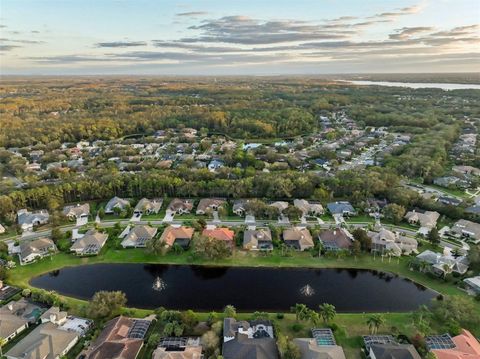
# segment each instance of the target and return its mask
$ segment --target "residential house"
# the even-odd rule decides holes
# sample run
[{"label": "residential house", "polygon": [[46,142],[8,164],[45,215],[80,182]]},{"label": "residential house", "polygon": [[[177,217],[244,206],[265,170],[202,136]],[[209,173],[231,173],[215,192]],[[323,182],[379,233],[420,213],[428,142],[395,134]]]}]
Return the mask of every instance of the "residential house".
[{"label": "residential house", "polygon": [[480,176],[480,169],[477,168],[472,166],[455,166],[452,168],[452,172],[453,171],[460,174],[464,174]]},{"label": "residential house", "polygon": [[400,235],[398,232],[393,232],[383,228],[378,232],[368,232],[368,236],[372,239],[372,252],[378,252],[383,254],[390,253],[396,256],[401,256],[402,254],[409,255],[417,252],[418,243],[415,239]]},{"label": "residential house", "polygon": [[296,338],[292,341],[300,348],[301,359],[344,359],[346,358],[342,347],[337,345],[332,330],[328,328],[320,329],[314,328],[312,331],[313,338]]},{"label": "residential house", "polygon": [[196,214],[199,215],[203,215],[216,211],[221,207],[223,207],[226,203],[227,202],[223,199],[217,198],[207,198],[205,199],[201,199],[197,207]]},{"label": "residential house", "polygon": [[17,212],[17,220],[19,225],[23,231],[29,231],[33,230],[33,227],[42,225],[47,224],[49,219],[49,215],[48,211],[44,210],[37,211],[33,212],[30,212],[26,209],[22,209]]},{"label": "residential house", "polygon": [[391,358],[400,359],[421,359],[421,357],[412,344],[387,343],[388,344],[372,344],[369,349],[369,357],[372,359],[393,359]]},{"label": "residential house", "polygon": [[437,201],[445,205],[455,206],[459,206],[462,202],[462,200],[453,197],[447,196],[440,196]]},{"label": "residential house", "polygon": [[21,265],[29,264],[39,259],[50,255],[57,251],[55,244],[51,239],[45,238],[40,238],[35,240],[29,241],[25,240],[20,243],[20,251],[18,254]]},{"label": "residential house", "polygon": [[224,318],[223,333],[224,337],[222,349],[222,355],[224,359],[248,359],[252,358],[271,359],[278,359],[279,355],[274,336],[272,323],[268,321],[237,321],[233,318]]},{"label": "residential house", "polygon": [[234,201],[232,209],[233,213],[234,213],[238,216],[244,216],[246,213],[246,209],[248,201],[249,200],[243,199],[239,199]]},{"label": "residential house", "polygon": [[243,242],[243,248],[247,250],[273,250],[273,246],[272,237],[270,229],[266,228],[258,228],[256,229],[248,229],[244,231]]},{"label": "residential house", "polygon": [[161,339],[155,351],[153,352],[152,359],[202,359],[202,347],[200,343],[200,338],[174,337],[167,337]]},{"label": "residential house", "polygon": [[73,347],[77,343],[80,336],[77,332],[62,329],[52,322],[47,322],[38,326],[5,354],[8,359],[36,359],[40,358],[51,359],[57,359],[65,356]]},{"label": "residential house", "polygon": [[28,318],[24,318],[21,314],[17,314],[21,308],[15,304],[17,302],[11,302],[7,304],[0,308],[0,338],[4,338],[8,342],[19,334],[28,327],[30,322]]},{"label": "residential house", "polygon": [[153,199],[151,200],[146,198],[142,198],[137,204],[134,209],[133,213],[137,216],[146,215],[158,214],[161,208],[163,203],[163,199]]},{"label": "residential house", "polygon": [[347,201],[340,201],[338,202],[329,203],[328,202],[327,207],[329,211],[332,215],[352,216],[356,214],[356,212],[352,205]]},{"label": "residential house", "polygon": [[228,228],[223,227],[219,227],[217,228],[207,228],[203,230],[202,235],[212,239],[222,241],[227,244],[230,248],[234,248],[235,244],[234,242],[235,232],[232,230]]},{"label": "residential house", "polygon": [[467,278],[463,280],[467,287],[476,295],[480,295],[480,275],[478,276]]},{"label": "residential house", "polygon": [[108,234],[100,232],[94,229],[90,229],[81,237],[77,239],[73,244],[70,249],[73,252],[78,255],[97,255],[105,244],[108,238]]},{"label": "residential house", "polygon": [[170,203],[168,207],[169,211],[179,215],[189,213],[192,211],[193,207],[193,200],[188,199],[184,199],[174,198]]},{"label": "residential house", "polygon": [[437,211],[428,211],[414,210],[409,212],[403,217],[411,224],[417,224],[421,226],[419,232],[423,234],[428,234],[432,228],[436,227],[438,219],[439,219],[440,215]]},{"label": "residential house", "polygon": [[453,176],[447,176],[443,177],[439,177],[434,179],[433,182],[435,185],[447,188],[451,187],[455,187],[456,185],[460,180],[460,178]]},{"label": "residential house", "polygon": [[221,168],[225,165],[223,161],[218,159],[213,159],[208,165],[208,170],[212,172],[213,172]]},{"label": "residential house", "polygon": [[314,247],[314,242],[310,232],[307,228],[301,227],[291,227],[283,231],[283,237],[284,243],[288,246],[297,250],[303,251]]},{"label": "residential house", "polygon": [[268,205],[277,209],[279,213],[281,213],[288,208],[289,205],[288,202],[282,201],[276,201],[271,203]]},{"label": "residential house", "polygon": [[105,214],[114,214],[117,209],[118,212],[118,210],[122,211],[126,209],[126,208],[130,206],[130,202],[128,200],[120,198],[116,196],[111,199],[108,202],[105,207]]},{"label": "residential house", "polygon": [[88,218],[88,217],[90,213],[90,206],[89,202],[84,204],[78,204],[69,206],[65,206],[62,213],[65,216],[71,220],[83,218]]},{"label": "residential house", "polygon": [[431,350],[435,355],[436,359],[476,359],[480,358],[480,344],[473,334],[467,330],[463,329],[460,334],[452,338],[454,344],[454,348],[444,349],[435,349]]},{"label": "residential house", "polygon": [[157,232],[157,228],[146,225],[139,225],[132,228],[124,238],[121,244],[123,248],[132,248],[145,247],[147,242],[151,240],[156,236]]},{"label": "residential house", "polygon": [[324,250],[329,251],[350,250],[352,246],[353,242],[353,237],[346,229],[340,228],[335,229],[322,231],[319,235],[319,239],[322,244]]},{"label": "residential house", "polygon": [[428,250],[427,250],[416,256],[417,261],[426,263],[431,265],[432,272],[438,275],[445,275],[454,272],[462,275],[466,273],[468,269],[469,262],[466,256],[460,256],[456,257],[448,253],[443,254],[438,253]]},{"label": "residential house", "polygon": [[188,248],[194,232],[194,228],[183,226],[176,226],[170,225],[165,229],[160,238],[160,240],[164,243],[166,247],[171,247],[174,245],[178,245],[185,249]]},{"label": "residential house", "polygon": [[324,213],[324,209],[322,205],[320,203],[316,202],[310,202],[304,199],[295,199],[293,202],[294,206],[296,207],[302,212],[303,216],[309,216],[307,215],[317,216],[321,215]]},{"label": "residential house", "polygon": [[39,317],[42,324],[43,323],[51,322],[57,325],[61,325],[65,323],[69,314],[65,311],[61,311],[59,307],[51,307]]},{"label": "residential house", "polygon": [[88,349],[86,353],[85,359],[102,359],[109,358],[136,359],[143,345],[145,335],[150,325],[150,321],[119,316],[106,323],[105,327]]},{"label": "residential house", "polygon": [[471,240],[473,243],[478,244],[480,243],[480,224],[466,220],[462,219],[455,223],[452,227],[450,232],[457,237]]}]

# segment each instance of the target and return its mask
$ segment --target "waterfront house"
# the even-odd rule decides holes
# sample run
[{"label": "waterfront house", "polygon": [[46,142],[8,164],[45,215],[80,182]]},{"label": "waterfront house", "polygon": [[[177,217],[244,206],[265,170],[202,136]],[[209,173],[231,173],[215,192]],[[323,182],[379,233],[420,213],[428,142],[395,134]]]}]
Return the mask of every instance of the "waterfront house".
[{"label": "waterfront house", "polygon": [[480,275],[478,276],[472,277],[464,279],[464,282],[471,292],[476,295],[480,295]]},{"label": "waterfront house", "polygon": [[352,246],[353,241],[353,237],[346,229],[340,228],[335,229],[327,230],[322,231],[319,235],[319,239],[322,244],[324,250],[329,251],[350,250]]},{"label": "waterfront house", "polygon": [[0,338],[4,338],[8,342],[19,334],[28,327],[29,323],[32,323],[32,318],[27,318],[22,315],[23,311],[29,306],[29,302],[24,299],[17,302],[12,301],[0,308]]},{"label": "waterfront house", "polygon": [[116,196],[109,200],[105,207],[105,214],[114,214],[116,210],[116,209],[122,211],[126,209],[126,208],[130,206],[130,202],[128,200],[120,198]]},{"label": "waterfront house", "polygon": [[183,226],[170,225],[165,229],[160,238],[160,241],[164,243],[166,247],[171,247],[174,245],[178,245],[185,249],[188,248],[194,232],[194,228]]},{"label": "waterfront house", "polygon": [[90,229],[81,237],[77,239],[73,244],[70,249],[73,252],[78,255],[98,255],[98,254],[105,244],[108,238],[108,234],[100,232],[94,229]]},{"label": "waterfront house", "polygon": [[5,354],[8,359],[35,359],[40,358],[55,359],[63,357],[69,352],[78,341],[80,335],[76,332],[59,328],[57,325],[51,322],[47,322],[38,326]]},{"label": "waterfront house", "polygon": [[139,225],[132,228],[124,238],[121,244],[123,248],[130,248],[145,247],[147,242],[154,238],[157,233],[157,228],[146,225]]},{"label": "waterfront house", "polygon": [[431,350],[435,355],[436,359],[476,359],[480,358],[480,344],[473,334],[467,330],[463,329],[460,334],[452,338],[453,343],[454,347],[450,348],[433,349]]},{"label": "waterfront house", "polygon": [[248,229],[244,231],[243,242],[243,248],[247,250],[273,250],[273,246],[272,237],[270,229],[266,228],[258,228],[256,229]]},{"label": "waterfront house", "polygon": [[372,344],[369,349],[369,357],[372,359],[393,359],[391,358],[400,359],[421,359],[421,357],[412,344],[386,343],[388,344]]},{"label": "waterfront house", "polygon": [[224,318],[223,333],[224,337],[222,349],[222,355],[224,359],[254,358],[271,359],[279,359],[278,351],[274,337],[273,326],[270,321],[238,321],[233,318]]},{"label": "waterfront house", "polygon": [[18,254],[19,256],[20,264],[23,265],[31,263],[37,260],[50,255],[57,251],[55,244],[51,239],[45,238],[40,238],[32,241],[25,240],[20,243],[20,250]]},{"label": "waterfront house", "polygon": [[86,351],[85,359],[102,359],[109,358],[136,359],[143,345],[145,336],[150,324],[149,320],[136,319],[120,316],[107,322],[103,329],[96,339]]},{"label": "waterfront house", "polygon": [[430,265],[432,272],[438,275],[445,275],[453,272],[462,275],[466,273],[468,269],[469,262],[466,256],[454,256],[449,253],[442,254],[438,253],[428,250],[427,250],[416,256],[417,261],[426,263]]},{"label": "waterfront house", "polygon": [[372,252],[377,252],[383,254],[390,253],[396,256],[401,256],[402,254],[409,255],[412,253],[417,253],[417,249],[418,243],[415,239],[400,235],[398,232],[393,232],[383,228],[378,232],[373,232],[369,231],[368,234],[372,241]]},{"label": "waterfront house", "polygon": [[196,337],[193,338],[189,337],[166,337],[161,339],[155,351],[153,352],[152,359],[202,359],[202,347],[200,342],[200,338]]},{"label": "waterfront house", "polygon": [[232,230],[228,228],[222,227],[218,227],[220,228],[207,228],[203,230],[202,235],[212,239],[222,241],[227,244],[230,248],[234,248],[235,243],[234,242],[235,232]]},{"label": "waterfront house", "polygon": [[307,228],[301,227],[291,227],[283,231],[283,239],[285,244],[289,247],[293,248],[297,250],[303,251],[314,247],[314,242],[310,232]]},{"label": "waterfront house", "polygon": [[336,344],[335,338],[331,329],[327,328],[319,329],[315,328],[311,330],[313,338],[296,338],[292,341],[298,346],[301,355],[301,359],[344,359],[346,358],[342,347]]}]

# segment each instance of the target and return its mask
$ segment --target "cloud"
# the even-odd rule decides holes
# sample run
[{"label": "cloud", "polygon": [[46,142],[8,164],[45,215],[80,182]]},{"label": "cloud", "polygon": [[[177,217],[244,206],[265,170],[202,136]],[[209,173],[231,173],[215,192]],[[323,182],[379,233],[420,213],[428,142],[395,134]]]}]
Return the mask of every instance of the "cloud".
[{"label": "cloud", "polygon": [[7,52],[13,50],[13,49],[21,47],[22,46],[14,45],[10,45],[0,44],[0,52]]},{"label": "cloud", "polygon": [[434,30],[434,28],[430,27],[405,27],[397,30],[396,29],[397,33],[388,35],[390,39],[396,39],[398,40],[407,39],[415,35],[417,35],[421,33],[430,32]]},{"label": "cloud", "polygon": [[195,17],[207,15],[210,13],[203,11],[191,11],[193,12],[189,12],[177,13],[176,16],[183,17]]},{"label": "cloud", "polygon": [[113,42],[103,42],[97,43],[96,42],[95,47],[104,48],[123,48],[130,47],[145,46],[148,44],[144,41],[115,41]]},{"label": "cloud", "polygon": [[394,19],[399,17],[418,13],[422,11],[424,7],[423,4],[418,4],[420,5],[416,5],[402,8],[388,12],[379,13],[374,15],[368,18],[376,19],[374,18],[383,18]]}]

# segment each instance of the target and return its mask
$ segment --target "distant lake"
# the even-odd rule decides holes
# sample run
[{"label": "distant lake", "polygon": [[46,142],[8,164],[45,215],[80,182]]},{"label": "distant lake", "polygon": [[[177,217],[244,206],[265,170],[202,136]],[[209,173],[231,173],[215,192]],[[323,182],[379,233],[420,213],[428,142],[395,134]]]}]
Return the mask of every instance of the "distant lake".
[{"label": "distant lake", "polygon": [[480,84],[463,84],[441,83],[419,83],[399,82],[377,81],[373,81],[347,80],[343,80],[340,82],[347,82],[352,83],[358,85],[375,85],[379,86],[400,87],[404,87],[416,89],[425,88],[436,88],[446,90],[474,89],[480,89]]},{"label": "distant lake", "polygon": [[[269,268],[235,267],[218,267],[174,265],[126,264],[94,264],[66,268],[34,278],[29,282],[32,286],[55,291],[64,295],[89,300],[98,290],[119,290],[126,293],[129,307],[146,308],[152,309],[162,306],[167,308],[184,310],[189,309],[205,311],[220,311],[226,304],[232,304],[240,311],[288,311],[296,303],[303,303],[313,308],[324,302],[334,304],[339,312],[409,311],[429,302],[437,293],[407,279],[391,274],[368,270],[346,269]],[[153,285],[160,282],[165,288],[161,290],[153,290]]]}]

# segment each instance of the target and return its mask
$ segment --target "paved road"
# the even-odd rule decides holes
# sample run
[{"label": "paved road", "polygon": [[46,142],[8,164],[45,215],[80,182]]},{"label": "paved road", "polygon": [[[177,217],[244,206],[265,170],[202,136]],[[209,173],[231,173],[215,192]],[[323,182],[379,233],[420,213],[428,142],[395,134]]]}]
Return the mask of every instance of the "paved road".
[{"label": "paved road", "polygon": [[[223,220],[219,221],[211,220],[207,221],[207,224],[212,225],[222,225],[231,227],[247,225],[250,226],[261,226],[272,225],[278,227],[284,227],[286,223],[280,223],[276,220],[265,220],[261,221],[254,218],[252,222],[245,222],[243,219],[239,218],[239,220]],[[30,240],[43,237],[47,237],[51,235],[51,229],[33,232],[25,236],[16,236],[3,239],[1,241],[16,240]],[[120,223],[121,226],[126,226],[132,223],[129,219],[121,219],[119,220],[112,220],[97,222],[88,222],[89,225],[97,224],[102,228],[112,228],[116,223]],[[329,228],[336,225],[334,221],[322,222],[316,220],[295,224],[298,226],[311,227],[316,226],[320,226],[320,228]],[[390,225],[385,225],[386,228],[403,233],[408,236],[413,237],[416,235],[416,231]],[[137,221],[133,224],[141,224],[145,225],[149,224],[157,226],[167,224],[163,220],[159,219],[160,220],[143,220]],[[372,223],[367,222],[349,223],[347,221],[347,225],[357,228],[361,228],[366,227]],[[76,227],[73,224],[60,227],[61,232],[71,231]],[[168,224],[180,225],[183,224],[184,220],[176,220],[173,218]]]}]

